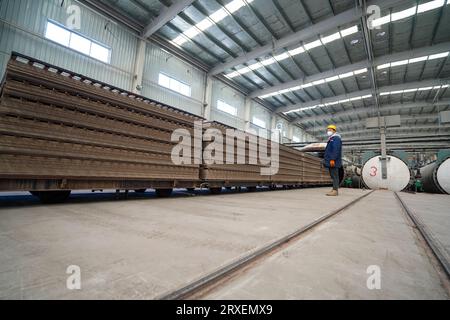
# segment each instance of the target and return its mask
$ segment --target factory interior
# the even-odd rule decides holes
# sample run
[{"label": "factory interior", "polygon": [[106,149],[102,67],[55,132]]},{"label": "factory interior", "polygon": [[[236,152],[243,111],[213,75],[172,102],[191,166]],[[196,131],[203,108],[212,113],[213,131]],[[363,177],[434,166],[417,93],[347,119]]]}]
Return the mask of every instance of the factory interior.
[{"label": "factory interior", "polygon": [[[0,0],[0,300],[173,300],[177,301],[374,300],[450,300],[450,0]],[[271,305],[240,310],[254,315],[273,311]],[[207,315],[212,309],[181,309],[182,315]]]}]

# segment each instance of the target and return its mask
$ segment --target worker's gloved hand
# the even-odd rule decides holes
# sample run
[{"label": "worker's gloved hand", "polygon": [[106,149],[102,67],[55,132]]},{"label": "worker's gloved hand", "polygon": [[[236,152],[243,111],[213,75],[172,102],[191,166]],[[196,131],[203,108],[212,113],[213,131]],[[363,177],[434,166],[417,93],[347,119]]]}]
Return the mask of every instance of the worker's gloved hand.
[{"label": "worker's gloved hand", "polygon": [[335,160],[330,160],[330,167],[333,168],[335,167]]}]

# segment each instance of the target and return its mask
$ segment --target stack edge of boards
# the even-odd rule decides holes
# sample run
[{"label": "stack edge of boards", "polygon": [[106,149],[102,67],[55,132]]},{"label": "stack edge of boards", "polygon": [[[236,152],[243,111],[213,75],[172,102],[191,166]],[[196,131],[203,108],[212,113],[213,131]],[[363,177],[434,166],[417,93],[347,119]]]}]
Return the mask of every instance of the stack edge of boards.
[{"label": "stack edge of boards", "polygon": [[[250,164],[248,154],[246,164],[207,165],[199,159],[207,145],[198,146],[194,143],[195,121],[204,121],[204,130],[211,126],[223,132],[227,126],[214,122],[206,122],[203,118],[71,72],[19,54],[14,53],[8,63],[1,91],[0,112],[0,191],[33,191],[99,189],[161,189],[243,185],[248,186],[281,184],[288,185],[327,185],[331,183],[328,173],[321,166],[320,159],[280,144],[279,160],[280,168],[276,175],[261,175],[262,163]],[[184,129],[186,137],[179,140],[191,146],[190,163],[178,165],[173,163],[171,155],[174,146],[180,143],[172,141],[172,132],[177,129]]]}]

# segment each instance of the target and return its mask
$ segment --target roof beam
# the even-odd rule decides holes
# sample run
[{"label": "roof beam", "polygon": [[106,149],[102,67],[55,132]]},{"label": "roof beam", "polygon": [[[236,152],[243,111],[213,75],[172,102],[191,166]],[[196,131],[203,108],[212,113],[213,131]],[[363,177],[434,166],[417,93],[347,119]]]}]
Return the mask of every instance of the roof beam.
[{"label": "roof beam", "polygon": [[[321,104],[329,103],[334,102],[340,100],[349,99],[357,97],[371,94],[375,94],[372,89],[365,89],[367,90],[358,91],[347,94],[311,101],[304,103],[297,104],[279,108],[275,111],[280,112],[286,112],[298,109],[306,108]],[[441,85],[450,84],[450,80],[440,79],[429,80],[416,82],[405,83],[403,84],[379,87],[379,91],[393,91],[404,90],[422,87],[436,86]]]},{"label": "roof beam", "polygon": [[[421,109],[422,108],[438,106],[450,106],[450,99],[434,102],[423,101],[425,102],[403,103],[389,104],[380,106],[380,112],[384,115],[389,115],[386,113],[397,114],[403,110]],[[297,122],[302,125],[308,126],[307,123],[312,122],[322,123],[326,121],[332,121],[339,117],[361,116],[365,116],[370,115],[371,112],[375,113],[374,107],[362,107],[357,110],[352,110],[323,115],[319,116],[315,116],[304,118]],[[339,124],[343,121],[338,121]]]},{"label": "roof beam", "polygon": [[[257,58],[261,57],[272,52],[285,47],[302,42],[320,34],[323,34],[349,23],[354,22],[360,19],[364,16],[362,9],[358,6],[343,12],[335,16],[312,25],[302,30],[290,34],[284,37],[246,53],[242,54],[238,57],[230,61],[218,65],[212,69],[209,74],[214,75],[221,73],[236,66]],[[368,3],[371,5],[378,5],[381,9],[391,7],[403,2],[405,0],[375,0]]]},{"label": "roof beam", "polygon": [[[400,115],[400,119],[403,127],[411,127],[411,124],[408,124],[408,122],[413,121],[433,121],[430,123],[418,123],[418,125],[429,126],[434,126],[439,118],[439,114],[435,113],[434,114],[418,115],[408,116],[410,115]],[[344,132],[348,130],[356,129],[361,128],[366,128],[366,118],[363,119],[355,121],[351,121],[343,123],[343,122],[338,123],[338,132]],[[325,126],[323,126],[323,131],[322,129],[318,136],[326,135],[321,133],[325,130]],[[311,127],[305,129],[312,129]]]},{"label": "roof beam", "polygon": [[166,7],[162,9],[158,17],[157,17],[143,29],[142,35],[144,38],[148,38],[170,21],[174,19],[179,13],[185,10],[188,6],[192,4],[195,0],[179,0],[169,7]]},{"label": "roof beam", "polygon": [[[392,138],[395,136],[389,135],[389,133],[405,131],[418,131],[429,130],[433,131],[446,130],[450,130],[450,125],[438,125],[437,124],[433,125],[417,126],[409,127],[387,128],[387,135]],[[361,128],[360,129],[349,131],[339,131],[339,134],[344,137],[347,136],[356,135],[360,135],[366,133],[375,133],[375,134],[379,132],[378,128],[371,129]],[[325,134],[319,134],[318,137],[325,137]]]}]

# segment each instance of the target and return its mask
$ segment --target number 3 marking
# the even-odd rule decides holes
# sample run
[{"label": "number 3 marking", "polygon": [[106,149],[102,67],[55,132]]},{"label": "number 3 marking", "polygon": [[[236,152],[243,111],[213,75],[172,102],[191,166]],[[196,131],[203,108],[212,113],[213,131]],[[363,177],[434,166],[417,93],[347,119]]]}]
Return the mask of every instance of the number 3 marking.
[{"label": "number 3 marking", "polygon": [[371,168],[370,176],[375,177],[377,174],[377,167],[374,166],[372,167]]}]

